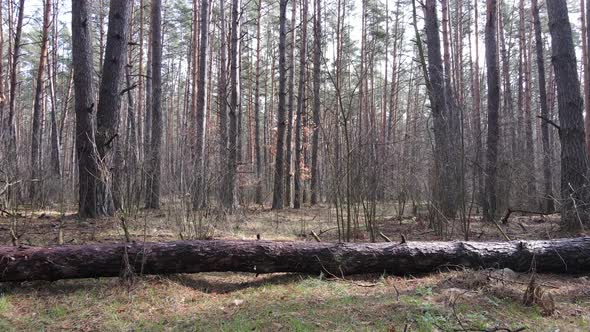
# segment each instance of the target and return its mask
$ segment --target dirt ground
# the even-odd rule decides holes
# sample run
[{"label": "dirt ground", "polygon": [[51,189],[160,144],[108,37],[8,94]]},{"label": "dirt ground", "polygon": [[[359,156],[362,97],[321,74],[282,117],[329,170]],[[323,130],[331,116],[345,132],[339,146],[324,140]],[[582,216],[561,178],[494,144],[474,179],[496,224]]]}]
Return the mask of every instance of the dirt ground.
[{"label": "dirt ground", "polygon": [[[304,331],[319,330],[360,331],[590,331],[590,277],[581,275],[568,276],[523,273],[491,269],[478,271],[449,271],[419,276],[365,275],[333,280],[321,275],[275,274],[258,276],[241,273],[210,273],[163,276],[137,276],[131,285],[116,278],[66,280],[50,282],[0,283],[0,330],[5,331],[252,331]],[[325,207],[277,212],[254,208],[231,217],[208,211],[198,215],[188,215],[178,208],[166,207],[161,212],[139,211],[112,218],[81,222],[72,214],[50,211],[16,211],[14,216],[0,218],[0,245],[44,245],[119,242],[128,237],[133,240],[162,241],[202,238],[229,239],[255,239],[258,233],[263,239],[314,241],[310,234],[313,230],[324,241],[338,241],[335,210]],[[427,219],[419,217],[396,218],[393,209],[385,207],[378,212],[378,229],[394,241],[404,235],[408,241],[442,239],[429,229]],[[559,233],[558,216],[521,216],[514,214],[502,230],[511,239],[547,239],[573,235]],[[497,227],[472,218],[470,239],[476,241],[505,240]],[[461,223],[448,224],[449,233],[443,240],[464,239]],[[356,232],[354,241],[369,241],[366,232]],[[526,291],[532,286],[535,292]]]}]

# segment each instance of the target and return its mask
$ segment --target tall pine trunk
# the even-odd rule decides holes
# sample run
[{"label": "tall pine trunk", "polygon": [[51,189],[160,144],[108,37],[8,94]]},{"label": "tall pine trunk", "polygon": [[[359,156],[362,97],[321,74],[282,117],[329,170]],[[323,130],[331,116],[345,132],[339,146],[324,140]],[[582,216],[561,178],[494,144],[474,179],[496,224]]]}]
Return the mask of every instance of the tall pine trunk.
[{"label": "tall pine trunk", "polygon": [[114,206],[112,196],[112,188],[111,165],[109,153],[118,141],[119,116],[123,76],[123,70],[126,63],[128,36],[130,2],[125,0],[112,0],[110,4],[107,39],[99,93],[99,97],[97,113],[97,121],[96,144],[99,155],[100,176],[99,201],[100,213],[106,215],[114,215]]},{"label": "tall pine trunk", "polygon": [[569,20],[568,11],[566,0],[552,0],[547,2],[547,6],[552,48],[552,61],[554,69],[557,88],[557,93],[560,128],[561,154],[561,209],[563,226],[568,229],[583,229],[588,223],[588,210],[586,206],[588,201],[587,176],[587,156],[585,142],[585,134],[583,116],[583,102],[581,94],[571,27]]},{"label": "tall pine trunk", "polygon": [[80,218],[92,218],[97,216],[97,193],[96,180],[98,176],[97,154],[95,148],[95,136],[92,119],[95,108],[95,96],[93,86],[93,69],[91,30],[89,0],[72,0],[72,61],[75,96],[76,131],[76,147],[78,167],[79,199],[78,212]]},{"label": "tall pine trunk", "polygon": [[[535,42],[537,62],[539,93],[539,100],[541,108],[541,116],[545,119],[549,119],[547,100],[544,54],[541,23],[539,15],[539,9],[537,0],[531,0],[535,37]],[[541,128],[543,155],[543,168],[544,200],[542,205],[542,209],[548,212],[552,212],[554,208],[552,188],[551,155],[549,139],[549,130],[547,121],[541,122]]]},{"label": "tall pine trunk", "polygon": [[197,93],[196,98],[196,150],[194,162],[196,166],[196,179],[194,184],[195,188],[193,192],[193,209],[197,209],[205,205],[205,144],[206,132],[205,128],[206,120],[206,105],[207,59],[208,37],[208,14],[209,0],[202,0],[200,10],[200,39],[198,63]]},{"label": "tall pine trunk", "polygon": [[35,204],[39,203],[41,183],[41,129],[42,123],[41,119],[43,87],[45,86],[44,78],[44,74],[48,56],[48,40],[49,30],[51,23],[51,13],[52,5],[51,0],[45,0],[43,4],[43,23],[41,45],[40,57],[37,70],[37,75],[33,111],[32,131],[31,152],[31,178],[29,195],[29,199]]},{"label": "tall pine trunk", "polygon": [[286,27],[286,20],[287,0],[280,0],[279,33],[279,98],[277,114],[277,137],[275,163],[274,185],[273,192],[273,198],[272,209],[282,209],[284,205],[284,192],[285,170],[284,161],[286,118],[285,98],[286,96],[286,65],[285,61]]},{"label": "tall pine trunk", "polygon": [[306,75],[307,53],[307,26],[308,0],[302,0],[302,15],[301,22],[302,22],[300,43],[299,81],[297,99],[297,113],[295,139],[295,163],[294,186],[294,208],[299,209],[302,203],[302,177],[301,179],[303,145],[302,144],[302,136],[303,118],[306,112],[306,95]]},{"label": "tall pine trunk", "polygon": [[231,28],[230,70],[230,96],[228,140],[229,154],[228,158],[229,166],[227,170],[228,174],[228,186],[231,186],[231,192],[228,192],[227,203],[226,207],[231,213],[237,206],[237,171],[239,158],[238,141],[238,116],[240,112],[240,97],[239,76],[240,64],[239,57],[240,37],[239,39],[240,26],[239,22],[240,18],[240,0],[233,0],[232,5]]},{"label": "tall pine trunk", "polygon": [[162,78],[161,74],[162,62],[162,37],[161,26],[162,22],[161,5],[161,0],[152,0],[151,15],[151,35],[152,59],[151,64],[152,68],[151,97],[151,117],[152,121],[151,128],[151,139],[147,181],[148,181],[147,189],[148,197],[146,203],[146,208],[156,209],[160,209],[160,196],[161,158],[161,145],[163,124],[161,104],[162,86]]},{"label": "tall pine trunk", "polygon": [[263,204],[262,171],[262,162],[261,145],[260,138],[261,140],[260,120],[260,81],[261,59],[260,51],[261,45],[261,22],[262,0],[258,0],[257,9],[256,58],[255,88],[254,93],[254,111],[255,141],[254,145],[255,153],[256,188],[255,199],[256,203],[261,205]]},{"label": "tall pine trunk", "polygon": [[486,164],[486,194],[487,198],[484,207],[484,214],[487,219],[492,220],[496,217],[497,207],[497,195],[496,191],[497,179],[497,166],[498,152],[499,130],[499,113],[500,95],[499,72],[497,60],[496,24],[497,20],[497,0],[487,0],[487,17],[485,31],[485,36],[488,95],[488,126],[487,141]]},{"label": "tall pine trunk", "polygon": [[321,122],[320,111],[320,96],[321,74],[321,47],[322,43],[321,14],[321,0],[315,0],[314,38],[313,65],[313,123],[312,154],[311,177],[311,204],[314,205],[318,203],[320,197],[319,190],[320,183],[319,160],[319,139]]}]

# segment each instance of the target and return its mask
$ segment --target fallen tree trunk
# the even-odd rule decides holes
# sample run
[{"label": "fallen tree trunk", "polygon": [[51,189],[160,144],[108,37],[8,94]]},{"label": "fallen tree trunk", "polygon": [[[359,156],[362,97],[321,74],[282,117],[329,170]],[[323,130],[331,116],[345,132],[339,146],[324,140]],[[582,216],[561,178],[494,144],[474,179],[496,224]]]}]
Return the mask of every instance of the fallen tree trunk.
[{"label": "fallen tree trunk", "polygon": [[400,275],[433,272],[450,268],[505,268],[525,272],[533,268],[540,272],[567,273],[581,273],[590,271],[590,237],[541,241],[481,242],[409,242],[401,244],[385,243],[338,243],[249,241],[181,241],[161,243],[120,243],[43,247],[0,247],[0,281],[52,280],[78,278],[111,277],[119,276],[122,271],[131,269],[137,274],[164,274],[227,271],[261,273],[286,272],[317,273],[324,272],[337,275],[372,273],[387,273]]}]

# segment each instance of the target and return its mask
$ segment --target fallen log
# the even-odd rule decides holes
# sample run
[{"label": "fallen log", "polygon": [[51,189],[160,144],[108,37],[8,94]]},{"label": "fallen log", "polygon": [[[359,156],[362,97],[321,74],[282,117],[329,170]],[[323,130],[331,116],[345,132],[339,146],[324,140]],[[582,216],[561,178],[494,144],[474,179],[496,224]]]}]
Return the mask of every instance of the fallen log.
[{"label": "fallen log", "polygon": [[336,243],[251,241],[182,241],[158,243],[118,243],[58,246],[52,247],[0,246],[0,282],[13,281],[70,279],[79,278],[115,277],[130,269],[138,274],[165,274],[225,271],[261,273],[286,272],[315,273],[324,272],[338,276],[352,274],[375,273],[387,273],[401,275],[425,273],[452,268],[509,268],[515,271],[524,272],[533,268],[540,272],[565,273],[577,273],[590,272],[590,237],[565,239],[532,241],[488,242],[409,242],[400,244],[392,243]]}]

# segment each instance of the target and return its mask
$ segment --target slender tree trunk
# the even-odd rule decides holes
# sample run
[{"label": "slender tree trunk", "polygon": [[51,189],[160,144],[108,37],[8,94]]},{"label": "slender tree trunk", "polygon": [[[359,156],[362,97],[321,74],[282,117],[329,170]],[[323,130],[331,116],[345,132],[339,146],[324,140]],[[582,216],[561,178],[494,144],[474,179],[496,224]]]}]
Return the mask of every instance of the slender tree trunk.
[{"label": "slender tree trunk", "polygon": [[[260,52],[261,44],[261,22],[262,0],[258,0],[257,9],[256,58],[255,88],[254,95],[254,108],[255,142],[254,146],[255,150],[256,185],[255,200],[257,204],[263,205],[262,170],[262,166],[261,145],[260,141],[261,137],[260,124],[260,84],[261,56]],[[264,97],[267,98],[266,92]]]},{"label": "slender tree trunk", "polygon": [[[15,119],[16,103],[16,94],[18,78],[18,70],[21,46],[21,38],[23,22],[25,0],[19,0],[17,24],[14,33],[15,37],[12,49],[12,59],[10,69],[10,82],[9,109],[7,122],[4,127],[4,131],[7,133],[6,142],[6,147],[5,151],[7,156],[10,156],[9,172],[13,178],[18,178],[20,172],[19,167],[19,160],[17,152],[16,135],[17,135]],[[18,198],[19,194],[18,189],[14,193],[13,198]]]},{"label": "slender tree trunk", "polygon": [[149,173],[147,178],[148,182],[147,190],[149,194],[146,206],[147,208],[156,209],[160,209],[160,194],[161,186],[160,182],[161,174],[161,150],[163,125],[162,106],[161,95],[162,97],[162,33],[161,29],[162,25],[161,0],[152,0],[151,13],[151,31],[152,59],[151,63],[152,67],[152,90],[151,94],[152,102],[152,109],[151,142],[149,166],[148,165]]},{"label": "slender tree trunk", "polygon": [[291,207],[291,195],[292,191],[291,187],[292,177],[291,173],[292,157],[293,127],[293,123],[295,112],[294,110],[295,106],[295,48],[296,38],[296,14],[296,6],[297,2],[296,0],[292,0],[291,23],[291,36],[289,65],[288,72],[289,70],[288,85],[288,118],[286,139],[285,156],[286,159],[285,164],[285,202],[284,200],[285,207]]},{"label": "slender tree trunk", "polygon": [[238,152],[238,115],[240,112],[240,104],[239,69],[240,71],[239,55],[238,51],[240,46],[240,40],[239,36],[240,28],[240,0],[233,0],[232,5],[231,37],[230,74],[230,96],[228,142],[229,150],[228,185],[228,194],[226,207],[231,213],[237,206],[237,172],[239,157]]},{"label": "slender tree trunk", "polygon": [[487,143],[486,166],[486,203],[484,207],[484,216],[489,220],[493,221],[497,213],[497,195],[496,191],[497,179],[497,166],[498,152],[499,130],[499,117],[500,91],[499,72],[497,60],[496,24],[497,22],[497,0],[487,0],[487,17],[485,30],[486,38],[485,42],[486,46],[486,55],[488,95],[488,124]]},{"label": "slender tree trunk", "polygon": [[322,29],[321,24],[321,0],[315,0],[314,38],[313,67],[313,122],[312,126],[313,130],[312,147],[311,183],[311,204],[313,205],[317,204],[320,198],[319,191],[320,182],[319,161],[319,140],[321,123],[320,108],[321,64]]},{"label": "slender tree trunk", "polygon": [[[586,8],[585,5],[590,6],[590,0],[584,0],[580,0],[582,43],[582,55],[584,90],[584,97],[585,101],[584,106],[584,111],[585,115],[584,119],[586,147],[587,153],[590,154],[590,48],[589,50],[590,42],[590,35],[588,31],[589,18],[587,13],[590,13],[590,7]],[[546,127],[547,125],[544,121],[543,125]]]},{"label": "slender tree trunk", "polygon": [[[0,142],[2,142],[5,130],[4,123],[4,110],[6,99],[4,88],[4,61],[0,61],[0,131],[1,129],[0,136]],[[4,24],[0,24],[0,59],[4,59]],[[0,4],[0,22],[4,22],[3,10],[3,6]],[[8,53],[6,58],[9,58]]]},{"label": "slender tree trunk", "polygon": [[581,95],[571,28],[566,0],[553,0],[547,2],[547,7],[552,48],[552,60],[557,86],[561,149],[561,200],[562,222],[564,227],[570,229],[583,229],[584,225],[588,225],[588,209],[585,205],[588,201],[587,158],[583,117],[583,101]]},{"label": "slender tree trunk", "polygon": [[224,208],[228,210],[232,210],[235,200],[235,181],[232,175],[233,171],[232,166],[229,161],[229,147],[228,126],[227,81],[227,41],[225,17],[225,0],[220,0],[220,32],[221,36],[220,55],[220,72],[218,82],[218,93],[220,137],[220,159],[226,169],[223,173],[222,187],[220,193]]},{"label": "slender tree trunk", "polygon": [[72,0],[72,60],[75,96],[76,128],[76,148],[78,164],[79,188],[79,200],[78,213],[81,218],[92,218],[97,216],[97,195],[96,180],[98,176],[98,170],[94,131],[92,118],[95,110],[95,96],[93,86],[93,69],[91,30],[89,0]]},{"label": "slender tree trunk", "polygon": [[96,144],[100,159],[101,168],[99,206],[101,214],[112,215],[114,211],[112,192],[111,164],[108,159],[108,153],[118,141],[119,114],[121,99],[121,88],[124,75],[123,70],[126,62],[129,20],[130,2],[125,0],[112,0],[110,4],[108,29],[105,55],[100,86],[97,114],[97,121]]},{"label": "slender tree trunk", "polygon": [[475,157],[474,172],[476,188],[474,188],[477,196],[477,200],[482,207],[485,206],[486,195],[483,191],[484,183],[483,171],[484,167],[483,152],[481,118],[481,99],[480,78],[479,55],[479,19],[478,0],[474,0],[474,12],[475,26],[474,30],[475,46],[475,60],[473,64],[474,70],[472,79],[473,101],[474,108],[473,111],[473,137],[475,148]]},{"label": "slender tree trunk", "polygon": [[285,170],[284,162],[286,115],[285,103],[286,89],[286,65],[285,61],[286,25],[286,18],[287,0],[280,0],[279,31],[279,98],[277,114],[277,136],[274,180],[273,199],[272,209],[282,209],[284,205],[284,192]]},{"label": "slender tree trunk", "polygon": [[302,203],[302,188],[303,190],[301,175],[303,146],[302,143],[302,136],[303,118],[306,112],[306,107],[305,103],[306,95],[306,75],[307,53],[307,26],[308,0],[302,0],[302,12],[301,23],[302,21],[300,45],[299,79],[297,101],[297,113],[295,139],[295,165],[294,188],[294,208],[299,209]]},{"label": "slender tree trunk", "polygon": [[[546,119],[549,119],[549,115],[547,102],[547,98],[545,74],[545,68],[542,33],[541,23],[539,15],[539,9],[537,0],[532,0],[531,3],[533,16],[535,35],[535,39],[537,62],[539,93],[539,100],[541,108],[541,116]],[[546,211],[551,213],[554,209],[552,187],[551,154],[549,140],[549,130],[547,121],[543,121],[541,124],[541,129],[543,152],[543,165],[544,201],[541,207]]]},{"label": "slender tree trunk", "polygon": [[206,106],[207,60],[208,36],[208,20],[209,0],[202,0],[200,8],[200,39],[198,65],[197,92],[196,101],[196,152],[195,156],[196,174],[195,187],[193,198],[193,208],[197,209],[205,205],[205,160],[206,120]]},{"label": "slender tree trunk", "polygon": [[[510,155],[515,162],[517,154],[518,149],[516,141],[517,140],[515,130],[516,127],[514,123],[515,120],[514,115],[513,98],[510,77],[510,52],[507,48],[504,36],[505,34],[502,15],[499,15],[500,35],[502,66],[503,86],[504,100],[503,98],[504,108],[506,114],[505,118],[509,119],[506,130],[507,135],[505,135],[509,145],[510,145]],[[507,34],[512,35],[512,27]],[[507,193],[511,193],[509,189]]]},{"label": "slender tree trunk", "polygon": [[141,181],[145,186],[145,205],[147,206],[151,198],[149,183],[149,167],[151,155],[152,118],[152,61],[153,55],[151,26],[150,22],[150,32],[148,35],[147,50],[148,48],[146,67],[145,92],[145,116],[144,135],[143,139],[144,147],[144,170],[145,181]]},{"label": "slender tree trunk", "polygon": [[45,0],[43,3],[43,22],[40,57],[37,72],[36,86],[33,110],[32,132],[31,153],[31,179],[29,197],[33,204],[37,204],[41,196],[40,183],[43,179],[40,179],[41,173],[41,132],[42,120],[41,122],[43,88],[45,85],[44,78],[44,74],[48,56],[48,42],[49,30],[51,23],[51,11],[52,7],[51,0]]},{"label": "slender tree trunk", "polygon": [[[51,101],[51,120],[51,132],[50,143],[51,147],[50,164],[50,171],[52,176],[59,178],[60,182],[62,179],[62,171],[60,153],[60,133],[57,124],[57,114],[58,104],[57,97],[58,75],[58,36],[59,32],[58,28],[58,24],[52,24],[52,44],[51,61],[48,66],[48,72]],[[53,2],[53,22],[57,22],[59,15],[59,2]],[[67,104],[69,97],[70,89],[69,85],[70,81],[68,77],[68,85],[64,97],[64,104]]]},{"label": "slender tree trunk", "polygon": [[[432,109],[434,120],[434,133],[435,145],[434,147],[436,178],[434,186],[434,197],[440,213],[447,217],[452,217],[455,212],[455,191],[453,175],[454,171],[454,161],[450,160],[451,156],[450,150],[455,147],[451,146],[452,139],[451,126],[451,119],[452,115],[449,109],[448,95],[446,91],[443,65],[441,53],[437,14],[436,13],[436,0],[427,0],[425,3],[426,34],[428,43],[428,71],[433,100]],[[443,228],[436,231],[442,232]]]}]

